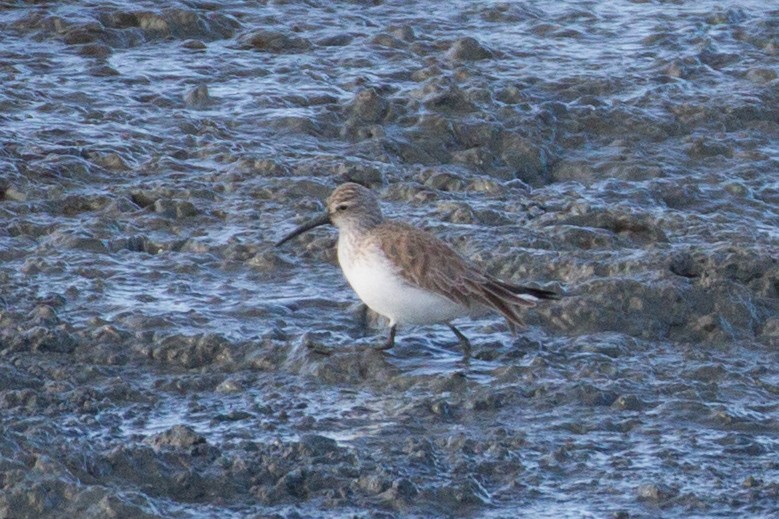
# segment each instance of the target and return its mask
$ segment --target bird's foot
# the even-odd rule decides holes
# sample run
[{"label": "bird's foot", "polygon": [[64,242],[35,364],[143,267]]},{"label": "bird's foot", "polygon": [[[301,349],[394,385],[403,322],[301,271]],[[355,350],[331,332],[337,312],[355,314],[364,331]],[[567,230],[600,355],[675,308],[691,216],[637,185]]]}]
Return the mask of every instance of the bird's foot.
[{"label": "bird's foot", "polygon": [[306,342],[306,348],[313,353],[325,356],[331,356],[334,352],[332,349],[325,347],[320,344],[315,343],[311,342]]},{"label": "bird's foot", "polygon": [[385,344],[378,346],[372,345],[358,344],[353,346],[334,348],[328,348],[317,345],[307,345],[308,349],[313,353],[328,356],[335,354],[374,352],[382,353],[388,350],[390,348]]}]

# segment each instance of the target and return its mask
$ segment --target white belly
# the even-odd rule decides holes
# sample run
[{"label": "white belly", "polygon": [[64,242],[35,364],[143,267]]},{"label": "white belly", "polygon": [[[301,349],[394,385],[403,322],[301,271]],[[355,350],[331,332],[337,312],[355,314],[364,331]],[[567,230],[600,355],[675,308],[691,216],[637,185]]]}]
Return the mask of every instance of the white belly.
[{"label": "white belly", "polygon": [[375,312],[388,318],[391,325],[398,323],[403,324],[426,324],[446,322],[469,313],[467,308],[433,292],[427,291],[411,285],[403,280],[395,271],[394,266],[378,251],[372,254],[354,256],[345,251],[339,242],[339,261],[346,278],[351,286],[363,302]]}]

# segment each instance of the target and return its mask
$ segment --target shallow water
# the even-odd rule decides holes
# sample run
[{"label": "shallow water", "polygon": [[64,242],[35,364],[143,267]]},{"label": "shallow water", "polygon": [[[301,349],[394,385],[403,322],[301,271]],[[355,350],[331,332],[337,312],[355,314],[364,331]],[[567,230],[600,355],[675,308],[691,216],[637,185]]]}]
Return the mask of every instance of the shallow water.
[{"label": "shallow water", "polygon": [[[0,6],[0,396],[2,411],[0,517],[430,517],[768,517],[778,513],[779,285],[779,78],[779,11],[761,2],[348,2],[92,2]],[[457,323],[475,347],[468,363],[444,325],[401,330],[391,354],[358,350],[384,341],[385,324],[370,315],[368,331],[334,259],[334,231],[316,230],[276,250],[271,244],[318,210],[334,185],[352,179],[377,189],[386,214],[429,228],[499,277],[565,290],[566,298],[527,311],[527,328],[514,338],[496,315]]]}]

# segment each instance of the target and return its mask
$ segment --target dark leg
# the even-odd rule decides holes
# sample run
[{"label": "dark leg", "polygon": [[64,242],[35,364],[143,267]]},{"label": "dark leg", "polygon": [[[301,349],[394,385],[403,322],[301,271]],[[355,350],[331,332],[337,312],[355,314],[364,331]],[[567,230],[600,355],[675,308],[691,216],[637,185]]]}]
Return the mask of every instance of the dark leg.
[{"label": "dark leg", "polygon": [[390,327],[388,339],[384,345],[377,349],[382,350],[386,350],[390,349],[394,346],[394,342],[396,333],[396,329],[397,325],[395,324]]},{"label": "dark leg", "polygon": [[359,312],[359,325],[363,334],[365,334],[368,329],[368,306],[361,302],[358,312]]},{"label": "dark leg", "polygon": [[449,323],[446,323],[455,335],[456,335],[463,347],[464,353],[464,357],[470,357],[471,346],[470,342],[465,335],[460,332],[456,327]]}]

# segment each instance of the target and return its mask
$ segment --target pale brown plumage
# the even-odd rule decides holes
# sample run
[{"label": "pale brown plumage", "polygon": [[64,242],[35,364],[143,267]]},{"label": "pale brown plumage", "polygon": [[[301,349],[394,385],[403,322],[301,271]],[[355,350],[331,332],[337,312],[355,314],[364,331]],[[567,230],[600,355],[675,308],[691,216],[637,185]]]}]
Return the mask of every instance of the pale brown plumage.
[{"label": "pale brown plumage", "polygon": [[385,348],[393,347],[396,325],[403,322],[418,323],[446,322],[468,350],[468,340],[448,321],[482,307],[495,310],[505,317],[512,331],[521,326],[520,308],[532,306],[541,299],[558,299],[559,295],[550,291],[511,284],[497,279],[485,273],[432,234],[404,223],[384,220],[378,200],[374,193],[359,184],[347,183],[338,187],[328,198],[326,213],[298,228],[276,244],[280,245],[313,227],[330,223],[339,228],[339,262],[349,282],[367,305],[390,319],[390,334]]},{"label": "pale brown plumage", "polygon": [[532,299],[520,297],[524,294],[539,299],[555,299],[559,297],[555,292],[510,284],[499,280],[481,271],[472,263],[461,256],[447,244],[430,233],[402,222],[385,221],[372,229],[371,239],[376,240],[384,253],[392,263],[403,265],[404,269],[399,269],[398,273],[411,284],[440,294],[467,307],[482,306],[496,310],[504,316],[513,332],[523,324],[519,315],[519,307],[531,307],[536,305]]}]

